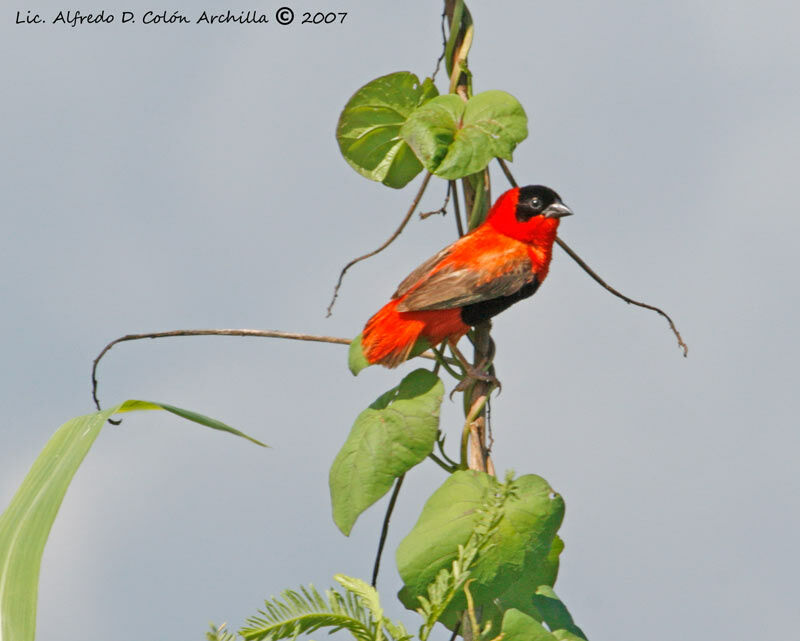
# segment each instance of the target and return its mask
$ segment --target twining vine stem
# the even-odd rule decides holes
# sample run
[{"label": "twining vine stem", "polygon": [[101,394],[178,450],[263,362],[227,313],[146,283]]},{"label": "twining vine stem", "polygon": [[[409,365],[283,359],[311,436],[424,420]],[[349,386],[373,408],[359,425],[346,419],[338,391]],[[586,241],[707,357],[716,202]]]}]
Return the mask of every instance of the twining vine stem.
[{"label": "twining vine stem", "polygon": [[448,184],[444,201],[441,207],[435,210],[420,213],[419,217],[422,221],[432,216],[440,214],[445,216],[447,212],[447,206],[449,202],[451,195],[452,182],[450,181]]},{"label": "twining vine stem", "polygon": [[401,474],[396,480],[394,489],[387,508],[383,523],[377,552],[374,564],[371,585],[376,588],[377,579],[379,571],[381,558],[385,543],[388,534],[389,522],[397,500],[401,486],[404,480],[405,474]]},{"label": "twining vine stem", "polygon": [[457,190],[457,186],[455,181],[449,181],[450,189],[453,195],[454,211],[454,216],[456,221],[458,236],[461,237],[465,234],[464,233],[461,217],[460,208]]},{"label": "twining vine stem", "polygon": [[[276,330],[238,329],[196,329],[194,330],[176,330],[160,332],[135,334],[129,334],[116,339],[108,343],[94,360],[91,373],[92,387],[92,397],[97,409],[101,409],[97,394],[98,385],[97,374],[97,369],[100,361],[111,348],[120,343],[134,340],[190,336],[236,336],[284,339],[350,345],[352,339],[320,335],[316,335],[281,331]],[[436,360],[435,356],[428,351],[420,355],[425,358]]]},{"label": "twining vine stem", "polygon": [[436,76],[438,73],[441,63],[445,56],[447,45],[447,36],[445,30],[446,14],[446,10],[443,10],[440,23],[441,28],[442,42],[442,52],[438,58],[433,72],[431,75],[431,81],[435,81]]},{"label": "twining vine stem", "polygon": [[[470,391],[464,390],[464,396],[470,409],[465,409],[466,420],[461,451],[461,465],[494,475],[494,468],[486,443],[486,407],[492,387],[484,381],[476,381]],[[451,57],[448,61],[451,71],[449,92],[458,95],[465,103],[469,100],[471,91],[467,60],[473,37],[473,28],[470,15],[464,4],[446,0],[445,13],[449,21],[449,33],[448,45],[452,43]],[[465,177],[462,181],[465,209],[465,220],[470,231],[482,221],[475,217],[478,210],[478,187],[473,188]],[[491,341],[489,323],[475,329],[474,352],[474,364],[477,368],[486,359],[486,350]],[[464,235],[456,189],[453,183],[454,204],[459,237]],[[490,200],[489,177],[488,170],[484,170],[482,188],[483,200]]]}]

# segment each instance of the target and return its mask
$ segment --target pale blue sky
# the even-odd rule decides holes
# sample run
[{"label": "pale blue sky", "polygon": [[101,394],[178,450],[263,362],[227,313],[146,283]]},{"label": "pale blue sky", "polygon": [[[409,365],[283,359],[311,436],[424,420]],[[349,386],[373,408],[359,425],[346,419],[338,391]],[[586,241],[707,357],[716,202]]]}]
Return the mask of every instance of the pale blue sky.
[{"label": "pale blue sky", "polygon": [[[492,405],[497,469],[542,474],[566,499],[562,569],[556,588],[591,639],[777,639],[797,628],[798,537],[797,254],[800,226],[794,189],[800,158],[800,42],[795,34],[800,12],[791,2],[622,2],[471,3],[477,29],[471,60],[476,90],[503,89],[515,94],[529,113],[531,137],[518,148],[512,168],[520,182],[550,184],[577,214],[562,223],[562,235],[610,284],[669,310],[691,347],[684,360],[662,319],[610,297],[558,250],[548,280],[535,297],[503,314],[494,324],[503,394]],[[333,135],[339,111],[355,89],[374,77],[402,69],[429,75],[440,51],[439,4],[341,1],[321,8],[349,12],[343,26],[96,26],[14,25],[16,6],[0,9],[0,53],[4,98],[0,103],[0,155],[2,403],[7,423],[0,433],[0,497],[4,506],[57,425],[90,409],[90,362],[108,340],[129,332],[212,327],[270,328],[353,337],[412,267],[455,238],[450,218],[415,221],[391,249],[349,273],[332,320],[323,315],[340,266],[383,241],[401,219],[418,183],[398,192],[360,178],[340,157]],[[336,571],[369,578],[384,502],[364,515],[347,539],[331,523],[327,471],[355,416],[403,373],[371,369],[353,379],[342,347],[251,339],[189,338],[120,345],[102,363],[100,396],[106,405],[128,398],[160,400],[218,417],[274,446],[271,450],[150,412],[103,432],[67,496],[43,558],[38,637],[44,640],[201,638],[209,620],[239,625],[270,595],[308,582],[327,587]],[[414,628],[417,619],[393,601],[399,582],[391,555],[443,474],[427,463],[408,477],[390,534],[380,585],[388,611]],[[458,404],[445,402],[443,430],[459,431]],[[110,0],[95,7],[112,13],[154,7]],[[47,0],[31,7],[47,17],[69,7]],[[436,209],[445,190],[430,187],[422,208]],[[495,171],[495,195],[507,186]]]}]

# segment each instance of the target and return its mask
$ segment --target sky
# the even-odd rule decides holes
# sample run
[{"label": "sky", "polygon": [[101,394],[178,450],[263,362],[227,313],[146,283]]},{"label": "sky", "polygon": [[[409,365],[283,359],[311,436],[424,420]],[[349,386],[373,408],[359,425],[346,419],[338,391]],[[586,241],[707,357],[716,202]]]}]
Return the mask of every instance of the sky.
[{"label": "sky", "polygon": [[[662,318],[613,298],[557,249],[548,279],[535,296],[495,319],[496,366],[504,391],[491,403],[496,466],[544,476],[565,499],[564,550],[556,589],[590,639],[780,639],[800,624],[796,584],[800,530],[797,415],[798,307],[795,261],[800,233],[794,189],[800,158],[800,42],[795,33],[800,11],[792,2],[631,2],[471,3],[476,37],[470,58],[475,90],[504,89],[519,99],[529,116],[529,137],[516,149],[511,167],[519,182],[551,185],[576,214],[562,222],[560,234],[604,279],[630,296],[661,306],[672,315],[690,347],[685,360]],[[451,216],[416,219],[388,250],[349,271],[331,319],[324,315],[340,267],[388,238],[404,214],[421,179],[398,191],[362,178],[340,157],[334,134],[339,111],[360,85],[395,70],[429,75],[441,50],[440,5],[426,1],[291,5],[295,11],[346,11],[344,23],[327,25],[119,25],[121,11],[144,12],[157,6],[106,0],[84,9],[118,15],[115,24],[52,25],[58,11],[76,8],[44,0],[0,9],[0,147],[1,392],[6,424],[0,431],[0,504],[7,505],[35,457],[61,423],[91,411],[90,363],[107,342],[126,333],[197,328],[259,328],[353,337],[413,267],[456,237]],[[39,640],[201,638],[210,620],[236,628],[271,595],[307,583],[326,588],[338,572],[369,579],[386,499],[362,515],[348,539],[335,528],[330,515],[327,471],[358,413],[418,363],[393,371],[371,368],[352,378],[343,346],[263,339],[204,337],[126,343],[111,350],[100,366],[100,398],[105,407],[130,398],[167,402],[218,418],[270,444],[268,450],[162,413],[141,413],[103,431],[65,498],[43,557],[38,618]],[[418,620],[393,598],[400,585],[392,554],[445,474],[428,461],[408,475],[393,520],[378,586],[387,612],[415,630]],[[453,442],[461,427],[457,403],[444,402],[441,427]],[[432,181],[420,208],[436,210],[444,198],[444,182]],[[194,17],[219,5],[176,3],[162,7]],[[45,18],[44,24],[15,24],[28,8]],[[231,10],[275,12],[279,5],[229,5]],[[502,173],[492,170],[494,196],[506,188]]]}]

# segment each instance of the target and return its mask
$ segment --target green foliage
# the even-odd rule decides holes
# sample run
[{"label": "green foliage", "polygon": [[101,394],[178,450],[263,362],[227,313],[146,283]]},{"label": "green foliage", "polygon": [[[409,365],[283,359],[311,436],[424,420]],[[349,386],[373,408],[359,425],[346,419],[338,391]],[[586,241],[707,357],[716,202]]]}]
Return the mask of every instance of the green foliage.
[{"label": "green foliage", "polygon": [[468,215],[468,229],[472,230],[476,228],[486,220],[491,204],[488,198],[487,187],[484,178],[484,174],[488,173],[488,169],[483,171],[469,176],[465,178],[465,182],[469,183],[474,192],[474,198],[472,208]]},{"label": "green foliage", "polygon": [[501,630],[504,635],[503,641],[557,641],[557,638],[552,634],[538,621],[532,617],[516,609],[512,608],[507,610],[503,617]]},{"label": "green foliage", "polygon": [[[458,42],[463,41],[463,37],[468,33],[474,30],[472,18],[464,0],[456,0],[453,9],[453,16],[449,36],[445,45],[444,57],[448,76],[451,76],[453,72],[453,64],[455,49]],[[465,62],[466,52],[463,57],[463,62]]]},{"label": "green foliage", "polygon": [[[586,641],[586,637],[581,629],[574,624],[571,616],[564,605],[549,586],[540,586],[534,599],[540,614],[536,618],[519,610],[512,608],[507,610],[502,621],[502,631],[505,635],[504,641]],[[545,628],[542,622],[546,624],[550,631]],[[542,599],[550,602],[543,604]]]},{"label": "green foliage", "polygon": [[438,170],[450,149],[454,144],[466,103],[458,96],[454,94],[446,94],[431,100],[422,108],[417,110],[411,115],[403,126],[400,132],[403,138],[414,151],[427,170],[437,175]]},{"label": "green foliage", "polygon": [[425,593],[417,596],[419,604],[417,610],[424,619],[419,632],[420,641],[425,641],[436,623],[441,620],[453,601],[466,586],[471,577],[471,570],[477,559],[495,544],[493,539],[503,518],[505,507],[514,491],[510,473],[504,484],[500,485],[495,493],[485,496],[485,501],[475,512],[476,521],[469,537],[464,545],[458,545],[455,557],[449,565],[438,570],[434,579],[425,586]]},{"label": "green foliage", "polygon": [[260,441],[244,433],[217,420],[197,413],[192,411],[180,408],[164,403],[159,403],[136,400],[129,400],[122,404],[116,413],[144,410],[158,410],[162,409],[178,416],[213,429],[229,433],[245,439],[257,445],[264,447],[270,447]]},{"label": "green foliage", "polygon": [[576,635],[568,631],[564,630],[557,630],[552,633],[555,638],[559,641],[586,641],[586,637]]},{"label": "green foliage", "polygon": [[[499,629],[503,612],[510,607],[533,612],[532,597],[539,585],[553,585],[558,571],[558,554],[563,546],[556,534],[564,514],[564,502],[542,478],[534,475],[524,475],[512,483],[510,497],[503,507],[501,520],[491,537],[491,548],[482,553],[470,573],[475,582],[471,589],[477,607],[483,607],[483,621],[493,620],[494,629]],[[420,597],[442,569],[450,566],[458,548],[469,540],[479,519],[481,506],[501,488],[499,483],[493,476],[474,471],[460,471],[452,475],[427,501],[417,523],[397,549],[398,570],[405,584],[399,595],[406,607],[415,608]],[[442,621],[451,628],[457,621],[459,612],[466,608],[465,596],[459,594],[442,617]]]},{"label": "green foliage", "polygon": [[358,375],[363,369],[368,368],[370,364],[363,352],[362,341],[362,334],[359,334],[350,344],[348,351],[348,366],[353,375]]},{"label": "green foliage", "polygon": [[337,128],[337,138],[343,158],[357,171],[366,177],[396,188],[403,187],[419,173],[423,167],[433,174],[449,180],[462,178],[481,171],[497,156],[510,161],[516,145],[527,137],[527,117],[520,103],[507,92],[496,90],[486,91],[470,98],[466,102],[454,94],[439,95],[430,78],[421,83],[413,73],[397,72],[376,79],[366,84],[353,95],[341,113]]},{"label": "green foliage", "polygon": [[364,85],[350,98],[340,116],[336,133],[341,153],[347,162],[363,176],[395,188],[402,188],[421,171],[422,165],[400,135],[400,129],[410,114],[419,106],[439,93],[430,79],[420,82],[417,76],[409,72],[397,72],[380,77]]},{"label": "green foliage", "polygon": [[582,630],[575,624],[572,617],[566,607],[549,585],[542,585],[537,588],[536,593],[533,597],[534,608],[540,614],[540,620],[544,621],[558,639],[581,639],[585,641],[586,637]]},{"label": "green foliage", "polygon": [[440,379],[428,370],[418,369],[406,376],[399,385],[382,395],[358,416],[345,443],[334,461],[330,471],[330,486],[334,521],[343,533],[349,534],[358,516],[390,489],[395,479],[425,459],[433,450],[438,430],[440,407],[444,393],[444,386]]},{"label": "green foliage", "polygon": [[500,157],[510,161],[516,145],[527,137],[527,117],[520,103],[511,95],[502,91],[494,90],[481,93],[469,99],[466,103],[457,95],[449,94],[433,98],[410,114],[399,132],[427,170],[442,178],[450,180],[462,178],[483,170],[493,158]]},{"label": "green foliage", "polygon": [[[331,632],[344,629],[350,632],[357,641],[407,641],[413,637],[401,625],[385,618],[377,590],[362,580],[338,574],[335,578],[345,590],[344,596],[332,588],[322,595],[312,586],[295,591],[284,591],[281,598],[267,601],[263,610],[247,621],[248,625],[239,632],[245,639],[275,641],[310,633],[323,628],[329,628]],[[496,492],[485,497],[485,502],[477,507],[474,528],[464,545],[459,545],[454,558],[448,568],[442,568],[420,598],[418,611],[424,619],[419,634],[420,641],[425,641],[441,615],[470,578],[470,570],[477,560],[495,544],[493,538],[505,515],[504,508],[515,492],[514,485],[509,478],[504,484],[497,484]],[[209,636],[210,641],[217,641],[216,637]]]},{"label": "green foliage", "polygon": [[[364,369],[371,366],[363,350],[362,339],[364,335],[360,334],[351,341],[348,353],[348,366],[353,375],[357,375]],[[431,348],[430,343],[423,338],[418,338],[409,353],[408,359],[418,356]]]},{"label": "green foliage", "polygon": [[34,462],[28,474],[0,519],[0,638],[18,641],[30,641],[34,640],[39,571],[42,554],[51,528],[71,480],[108,419],[115,414],[128,411],[162,409],[211,428],[235,434],[263,446],[260,442],[216,420],[169,405],[144,401],[130,400],[109,409],[72,419],[59,428]]},{"label": "green foliage", "polygon": [[226,624],[222,624],[221,626],[216,626],[211,623],[209,631],[206,632],[206,641],[235,641],[239,638],[237,635],[226,630]]},{"label": "green foliage", "polygon": [[[512,607],[504,608],[499,616],[483,616],[483,623],[478,623],[478,611],[487,605],[472,597],[486,572],[487,561],[498,555],[505,557],[504,547],[513,543],[508,536],[507,528],[524,526],[525,518],[519,514],[531,510],[533,503],[530,498],[532,488],[542,486],[539,478],[523,477],[513,481],[510,473],[502,484],[492,477],[471,472],[459,472],[451,477],[452,482],[488,488],[477,502],[470,500],[470,531],[465,540],[453,549],[445,564],[433,569],[435,573],[417,596],[416,610],[423,617],[417,638],[427,641],[436,623],[445,620],[449,613],[454,613],[457,621],[466,608],[474,633],[471,638],[498,638],[491,630],[501,631],[507,641],[586,641],[584,636],[551,588],[545,585],[527,594],[529,601],[533,598],[537,605],[526,612]],[[246,626],[238,632],[244,639],[274,641],[292,638],[326,628],[330,632],[346,630],[358,641],[408,641],[413,638],[402,625],[385,617],[378,592],[364,581],[340,574],[334,577],[344,590],[344,594],[332,588],[321,594],[313,587],[284,591],[280,598],[268,600],[256,616],[249,618]],[[208,641],[234,641],[212,626],[212,632],[207,635]]]},{"label": "green foliage", "polygon": [[239,632],[245,639],[273,641],[289,638],[294,639],[301,634],[309,634],[322,628],[329,628],[333,631],[345,629],[358,641],[406,641],[411,638],[402,625],[391,621],[384,617],[376,590],[361,580],[337,574],[335,578],[345,590],[344,595],[333,589],[327,590],[324,597],[312,585],[308,588],[302,587],[299,591],[287,590],[282,593],[282,599],[273,599],[265,603],[265,607],[258,615],[248,619],[248,625]]}]

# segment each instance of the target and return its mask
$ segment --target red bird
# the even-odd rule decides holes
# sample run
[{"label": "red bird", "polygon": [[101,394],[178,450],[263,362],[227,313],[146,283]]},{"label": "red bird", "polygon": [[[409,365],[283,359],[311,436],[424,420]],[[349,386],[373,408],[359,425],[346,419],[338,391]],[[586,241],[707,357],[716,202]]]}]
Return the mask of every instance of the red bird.
[{"label": "red bird", "polygon": [[395,367],[407,359],[418,340],[422,339],[431,347],[447,340],[453,346],[471,327],[489,319],[521,300],[532,296],[547,275],[560,218],[572,214],[556,192],[545,186],[537,185],[511,189],[498,198],[484,223],[423,263],[401,282],[392,299],[367,322],[362,335],[362,350],[369,363]]}]

